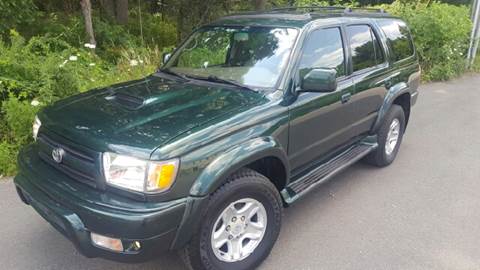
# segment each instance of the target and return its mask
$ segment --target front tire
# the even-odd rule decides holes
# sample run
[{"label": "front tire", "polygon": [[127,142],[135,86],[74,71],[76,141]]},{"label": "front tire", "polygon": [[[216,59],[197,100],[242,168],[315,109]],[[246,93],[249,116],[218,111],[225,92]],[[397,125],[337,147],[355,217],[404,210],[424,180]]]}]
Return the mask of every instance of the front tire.
[{"label": "front tire", "polygon": [[394,104],[389,111],[386,116],[383,123],[380,128],[377,135],[378,143],[379,144],[377,149],[368,155],[364,160],[368,163],[380,167],[384,167],[390,165],[395,159],[400,147],[405,129],[405,115],[403,110],[401,106]]},{"label": "front tire", "polygon": [[273,184],[264,176],[250,169],[243,169],[229,177],[228,181],[212,194],[202,214],[202,219],[196,234],[182,252],[182,256],[186,264],[190,269],[209,270],[231,269],[233,270],[254,269],[268,256],[280,232],[283,207],[279,193]]}]

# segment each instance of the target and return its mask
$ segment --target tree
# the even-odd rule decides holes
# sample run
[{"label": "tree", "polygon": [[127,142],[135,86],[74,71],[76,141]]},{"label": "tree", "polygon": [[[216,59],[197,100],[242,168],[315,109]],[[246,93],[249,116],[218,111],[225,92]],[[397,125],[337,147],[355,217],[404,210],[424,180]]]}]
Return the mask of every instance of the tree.
[{"label": "tree", "polygon": [[101,6],[107,15],[107,16],[111,18],[115,18],[115,4],[114,0],[100,0],[100,2]]},{"label": "tree", "polygon": [[91,4],[90,0],[81,0],[80,3],[83,15],[84,16],[85,26],[86,31],[89,41],[90,44],[96,44],[93,28],[91,13]]},{"label": "tree", "polygon": [[100,4],[103,10],[104,10],[108,17],[115,19],[118,24],[125,25],[128,23],[128,15],[129,17],[128,9],[128,0],[100,0]]},{"label": "tree", "polygon": [[126,25],[128,22],[128,0],[116,0],[116,17],[117,23],[124,25]]},{"label": "tree", "polygon": [[260,11],[265,9],[266,3],[268,1],[264,0],[254,0],[254,6],[256,11]]}]

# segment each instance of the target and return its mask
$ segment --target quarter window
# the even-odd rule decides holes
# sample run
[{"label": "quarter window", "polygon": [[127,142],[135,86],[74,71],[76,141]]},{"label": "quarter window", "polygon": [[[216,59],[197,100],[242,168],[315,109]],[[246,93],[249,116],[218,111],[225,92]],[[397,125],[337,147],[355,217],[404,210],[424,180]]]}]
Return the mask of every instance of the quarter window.
[{"label": "quarter window", "polygon": [[396,62],[412,56],[414,53],[413,43],[408,28],[404,22],[395,20],[379,20],[379,24],[381,28],[387,37],[387,39],[392,51],[393,59]]},{"label": "quarter window", "polygon": [[385,59],[382,48],[375,34],[372,30],[370,26],[366,25],[353,25],[347,27],[347,35],[349,40],[352,56],[353,68],[353,72],[376,66],[377,65],[383,63]]},{"label": "quarter window", "polygon": [[337,77],[345,75],[345,59],[342,38],[340,28],[333,28],[321,29],[313,31],[309,36],[305,44],[301,58],[299,68],[300,76],[304,76],[311,70],[315,68],[329,68],[337,70]]}]

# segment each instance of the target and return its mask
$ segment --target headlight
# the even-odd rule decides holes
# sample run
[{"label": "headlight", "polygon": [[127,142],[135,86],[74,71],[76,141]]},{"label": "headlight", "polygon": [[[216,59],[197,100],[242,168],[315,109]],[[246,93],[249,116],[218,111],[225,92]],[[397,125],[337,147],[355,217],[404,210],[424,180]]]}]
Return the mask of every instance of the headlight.
[{"label": "headlight", "polygon": [[34,122],[33,123],[32,134],[35,141],[36,141],[39,129],[40,129],[41,123],[40,118],[39,120],[38,116],[35,116]]},{"label": "headlight", "polygon": [[127,156],[114,154],[115,153],[103,153],[103,164],[105,177],[108,184],[122,188],[149,193],[154,192],[156,193],[168,190],[174,183],[178,169],[179,160],[177,159],[159,162],[147,161]]}]

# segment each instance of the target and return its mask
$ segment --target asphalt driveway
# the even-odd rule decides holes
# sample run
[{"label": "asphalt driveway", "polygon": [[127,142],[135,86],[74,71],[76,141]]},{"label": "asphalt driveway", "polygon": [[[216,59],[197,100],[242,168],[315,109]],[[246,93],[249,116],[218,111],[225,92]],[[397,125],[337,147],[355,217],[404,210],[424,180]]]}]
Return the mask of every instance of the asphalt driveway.
[{"label": "asphalt driveway", "polygon": [[[354,166],[324,185],[318,188],[307,197],[285,211],[284,222],[280,237],[272,253],[260,269],[480,269],[480,75],[471,75],[448,83],[435,83],[422,86],[419,100],[412,113],[412,117],[401,150],[395,163],[387,168],[379,169],[360,164]],[[58,233],[31,208],[22,204],[16,196],[12,182],[7,180],[0,183],[0,269],[184,269],[179,258],[174,253],[159,255],[157,260],[142,264],[121,264],[99,259],[86,259],[77,252],[71,243]]]}]

